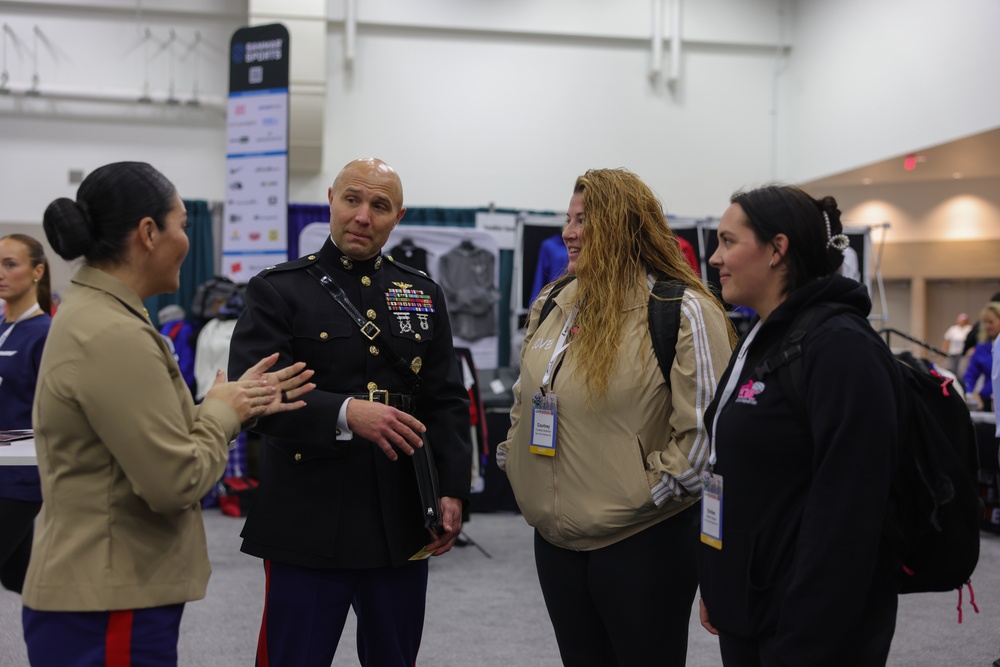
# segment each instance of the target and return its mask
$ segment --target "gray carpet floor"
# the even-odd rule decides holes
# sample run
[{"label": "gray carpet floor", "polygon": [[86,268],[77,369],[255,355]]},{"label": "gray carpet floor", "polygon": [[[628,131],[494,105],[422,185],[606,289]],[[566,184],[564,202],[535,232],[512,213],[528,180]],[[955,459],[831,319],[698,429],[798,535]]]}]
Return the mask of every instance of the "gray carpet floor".
[{"label": "gray carpet floor", "polygon": [[[465,533],[490,554],[490,559],[473,546],[455,549],[449,554],[432,560],[425,629],[419,665],[446,667],[557,667],[561,664],[533,567],[532,531],[518,514],[472,514]],[[213,573],[206,599],[187,605],[182,624],[179,650],[181,665],[199,667],[252,667],[262,604],[263,572],[259,561],[238,552],[241,521],[210,510],[205,515]],[[899,616],[889,665],[913,667],[989,667],[1000,655],[1000,536],[983,533],[982,556],[973,580],[980,613],[974,613],[964,595],[964,623],[956,623],[957,593],[902,595]],[[22,638],[19,596],[0,590],[0,667],[28,667]],[[721,664],[716,640],[699,626],[696,611],[692,614],[688,663],[689,667],[714,667]],[[333,667],[357,665],[353,621],[348,621]]]}]

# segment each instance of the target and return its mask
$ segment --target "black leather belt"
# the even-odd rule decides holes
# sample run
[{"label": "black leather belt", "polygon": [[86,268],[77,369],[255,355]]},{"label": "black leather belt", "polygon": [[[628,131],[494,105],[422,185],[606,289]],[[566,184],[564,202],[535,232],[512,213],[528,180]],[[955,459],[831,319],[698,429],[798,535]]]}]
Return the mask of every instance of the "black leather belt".
[{"label": "black leather belt", "polygon": [[408,413],[412,413],[413,407],[413,398],[410,394],[391,393],[385,390],[372,390],[367,393],[349,394],[351,398],[376,402],[380,402]]}]

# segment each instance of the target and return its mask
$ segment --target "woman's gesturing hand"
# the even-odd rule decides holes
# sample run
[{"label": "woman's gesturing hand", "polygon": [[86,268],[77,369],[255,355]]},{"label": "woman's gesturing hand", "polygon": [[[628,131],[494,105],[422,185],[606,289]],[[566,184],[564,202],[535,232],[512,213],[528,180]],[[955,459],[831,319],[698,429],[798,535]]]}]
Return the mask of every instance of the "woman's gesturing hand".
[{"label": "woman's gesturing hand", "polygon": [[242,423],[263,416],[285,411],[295,410],[305,406],[305,402],[299,398],[315,388],[315,384],[307,382],[314,372],[305,368],[304,362],[298,362],[278,371],[267,372],[279,358],[276,353],[264,358],[245,372],[238,381],[226,382],[224,372],[220,369],[217,373],[215,382],[207,394],[204,400],[212,399],[221,401],[233,408]]},{"label": "woman's gesturing hand", "polygon": [[266,372],[278,360],[278,352],[262,359],[243,374],[239,381],[264,381],[266,385],[275,389],[270,401],[266,403],[262,411],[254,415],[256,417],[269,415],[279,412],[296,410],[306,405],[305,400],[299,400],[301,396],[315,389],[316,385],[307,381],[313,376],[314,371],[306,368],[305,362],[297,362],[283,369],[273,372]]}]

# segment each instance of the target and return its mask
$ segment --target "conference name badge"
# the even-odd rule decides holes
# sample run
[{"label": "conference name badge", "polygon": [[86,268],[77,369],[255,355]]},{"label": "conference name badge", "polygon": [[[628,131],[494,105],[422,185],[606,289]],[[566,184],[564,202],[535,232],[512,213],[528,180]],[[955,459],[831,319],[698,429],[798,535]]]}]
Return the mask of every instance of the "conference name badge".
[{"label": "conference name badge", "polygon": [[555,455],[557,416],[557,398],[554,393],[534,392],[532,399],[532,424],[530,448],[531,453],[550,457]]},{"label": "conference name badge", "polygon": [[720,550],[722,549],[722,515],[723,493],[723,478],[719,475],[706,471],[700,476],[703,485],[701,507],[701,542]]}]

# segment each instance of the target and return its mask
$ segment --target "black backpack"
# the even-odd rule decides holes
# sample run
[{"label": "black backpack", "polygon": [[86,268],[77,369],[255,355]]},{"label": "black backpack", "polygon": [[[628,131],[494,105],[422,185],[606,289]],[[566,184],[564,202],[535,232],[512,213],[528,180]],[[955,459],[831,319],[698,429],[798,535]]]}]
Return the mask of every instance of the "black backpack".
[{"label": "black backpack", "polygon": [[[652,288],[648,303],[648,323],[652,345],[662,373],[668,387],[670,386],[670,371],[675,354],[675,349],[680,322],[681,303],[686,285],[682,281],[672,280],[657,280]],[[576,277],[567,276],[556,281],[542,306],[539,318],[539,324],[543,321],[555,306],[555,296]]]},{"label": "black backpack", "polygon": [[[900,463],[893,486],[886,535],[897,546],[900,557],[900,593],[959,590],[968,583],[978,561],[980,546],[980,518],[984,509],[978,490],[978,451],[975,431],[967,405],[958,392],[949,386],[952,380],[921,364],[908,354],[895,357],[904,383],[900,419]],[[779,370],[778,380],[786,394],[804,411],[805,382],[802,346],[808,332],[832,315],[853,310],[846,306],[822,304],[806,309],[796,317],[777,354],[756,367],[756,378]],[[873,329],[872,336],[885,344]]]}]

